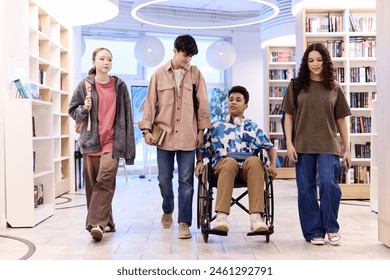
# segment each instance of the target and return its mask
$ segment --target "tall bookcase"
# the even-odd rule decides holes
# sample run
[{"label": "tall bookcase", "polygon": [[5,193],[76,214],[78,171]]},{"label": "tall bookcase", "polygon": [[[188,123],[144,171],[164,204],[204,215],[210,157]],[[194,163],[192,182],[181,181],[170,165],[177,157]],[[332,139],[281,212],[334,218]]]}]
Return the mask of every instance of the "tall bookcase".
[{"label": "tall bookcase", "polygon": [[349,170],[345,181],[341,185],[343,193],[343,199],[370,199],[370,182],[377,179],[371,167],[371,150],[375,149],[372,139],[372,126],[373,104],[375,103],[376,91],[376,34],[375,9],[352,9],[348,8],[336,9],[329,9],[304,9],[297,17],[297,57],[301,57],[308,44],[315,42],[322,42],[327,45],[336,69],[336,78],[341,84],[351,108],[352,114],[347,120],[349,131],[349,140],[353,167]]},{"label": "tall bookcase", "polygon": [[287,154],[286,145],[281,125],[281,107],[284,95],[291,78],[295,77],[295,69],[296,65],[295,60],[295,46],[267,46],[267,66],[266,91],[268,94],[268,136],[277,149],[278,161],[278,178],[283,178],[287,179],[291,178],[295,178],[295,167],[287,161]]},{"label": "tall bookcase", "polygon": [[[51,216],[54,212],[54,198],[70,190],[70,151],[69,118],[67,112],[69,101],[70,80],[69,75],[69,43],[70,31],[30,0],[25,2],[28,6],[28,20],[25,28],[28,28],[28,36],[27,40],[29,49],[27,73],[29,82],[37,89],[39,99],[9,99],[5,108],[5,134],[6,156],[6,189],[7,219],[8,224],[13,227],[31,227]],[[38,206],[34,205],[34,186],[44,186],[39,193],[43,193],[43,204]]]},{"label": "tall bookcase", "polygon": [[70,190],[70,128],[69,117],[67,113],[70,95],[69,60],[70,60],[69,49],[69,33],[68,29],[59,23],[53,18],[30,0],[30,4],[29,8],[30,14],[30,31],[29,42],[30,46],[29,71],[30,82],[38,85],[39,90],[39,94],[42,100],[52,103],[53,134],[54,140],[54,166],[55,196],[58,196]]}]

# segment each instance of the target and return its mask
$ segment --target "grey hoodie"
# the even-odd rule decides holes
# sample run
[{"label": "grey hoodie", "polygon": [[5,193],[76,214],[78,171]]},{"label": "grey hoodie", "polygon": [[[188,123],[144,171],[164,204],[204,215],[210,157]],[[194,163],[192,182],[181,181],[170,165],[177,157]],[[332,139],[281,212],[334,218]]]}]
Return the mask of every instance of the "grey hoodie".
[{"label": "grey hoodie", "polygon": [[[84,121],[84,124],[81,129],[79,141],[81,152],[86,153],[96,152],[101,150],[99,138],[98,125],[98,102],[99,102],[94,81],[94,75],[90,75],[80,82],[75,89],[69,105],[68,114],[76,121]],[[134,131],[131,104],[129,93],[126,84],[120,78],[113,76],[117,80],[115,88],[116,96],[116,112],[114,133],[113,156],[115,158],[124,158],[128,166],[134,164],[135,154],[135,148]],[[91,116],[91,131],[87,131],[88,112],[84,107],[84,103],[87,93],[85,85],[85,80],[92,84],[92,108],[90,112]]]}]

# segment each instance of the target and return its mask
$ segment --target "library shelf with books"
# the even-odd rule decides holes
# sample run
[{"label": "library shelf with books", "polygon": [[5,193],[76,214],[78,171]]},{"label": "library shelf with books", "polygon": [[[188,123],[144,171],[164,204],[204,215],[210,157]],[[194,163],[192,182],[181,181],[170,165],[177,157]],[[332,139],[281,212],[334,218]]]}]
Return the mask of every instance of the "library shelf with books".
[{"label": "library shelf with books", "polygon": [[276,148],[278,157],[278,178],[283,178],[287,179],[291,178],[295,178],[295,169],[293,164],[289,163],[287,156],[287,151],[281,125],[281,107],[284,95],[291,78],[295,77],[295,69],[296,65],[295,60],[295,46],[267,46],[267,65],[265,91],[268,97],[268,113],[266,117],[268,121],[268,134],[269,138]]},{"label": "library shelf with books", "polygon": [[336,78],[343,89],[347,100],[350,106],[352,115],[346,119],[349,130],[349,140],[351,153],[352,165],[348,171],[345,182],[340,184],[343,194],[341,199],[370,199],[370,184],[374,177],[371,168],[371,151],[374,147],[372,130],[373,105],[376,97],[376,28],[375,10],[371,7],[348,8],[315,8],[307,7],[302,9],[296,17],[297,35],[297,58],[302,56],[304,51],[308,45],[314,42],[322,42],[327,45],[336,69]]}]

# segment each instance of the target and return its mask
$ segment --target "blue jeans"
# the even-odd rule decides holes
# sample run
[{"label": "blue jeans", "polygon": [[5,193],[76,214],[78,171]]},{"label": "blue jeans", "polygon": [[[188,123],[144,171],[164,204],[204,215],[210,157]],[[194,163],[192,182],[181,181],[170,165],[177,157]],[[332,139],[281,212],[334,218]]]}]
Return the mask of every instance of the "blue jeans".
[{"label": "blue jeans", "polygon": [[[316,237],[324,237],[327,232],[336,234],[339,230],[339,225],[337,221],[338,214],[341,197],[341,191],[340,187],[337,183],[337,179],[341,168],[338,155],[324,154],[299,154],[296,166],[296,178],[298,189],[298,206],[300,222],[304,238],[308,241]],[[317,183],[319,187],[320,199],[320,203],[318,203],[317,190]]]},{"label": "blue jeans", "polygon": [[192,223],[192,206],[194,190],[194,169],[195,151],[168,151],[157,148],[158,179],[161,195],[163,199],[162,208],[164,213],[171,213],[174,209],[174,196],[172,180],[173,179],[174,163],[174,159],[176,154],[178,169],[178,223],[182,222],[186,223],[190,226]]}]

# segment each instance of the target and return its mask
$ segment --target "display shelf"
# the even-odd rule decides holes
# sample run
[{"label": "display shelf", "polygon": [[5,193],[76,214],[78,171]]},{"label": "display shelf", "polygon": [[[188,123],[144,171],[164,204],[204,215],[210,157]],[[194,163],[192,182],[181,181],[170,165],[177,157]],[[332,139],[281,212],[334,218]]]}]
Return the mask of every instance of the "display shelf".
[{"label": "display shelf", "polygon": [[268,112],[267,116],[268,124],[268,137],[275,146],[277,150],[278,162],[278,174],[277,178],[284,178],[286,179],[295,178],[295,168],[288,164],[286,147],[283,133],[281,125],[281,107],[284,95],[291,78],[295,77],[295,69],[296,65],[295,60],[295,48],[292,46],[267,46],[267,65],[266,90],[268,98]]},{"label": "display shelf", "polygon": [[[10,227],[32,227],[54,214],[54,199],[58,196],[69,191],[71,182],[70,175],[69,118],[67,111],[69,100],[70,81],[69,74],[70,57],[69,50],[69,37],[72,33],[31,0],[26,0],[23,2],[29,15],[17,27],[19,31],[26,30],[20,40],[29,46],[26,59],[20,58],[27,63],[21,67],[21,74],[25,69],[24,83],[28,83],[37,89],[38,99],[16,99],[10,98],[5,106],[5,141],[6,153],[5,162],[6,168],[6,219]],[[38,206],[36,198],[36,193],[43,194],[43,204],[40,198]]]},{"label": "display shelf", "polygon": [[351,108],[352,115],[346,119],[349,132],[348,138],[350,145],[352,164],[345,182],[341,184],[343,191],[343,199],[368,199],[370,195],[370,183],[375,175],[371,169],[371,151],[375,148],[372,139],[372,118],[373,112],[372,105],[375,100],[376,92],[376,38],[375,9],[352,9],[346,8],[312,9],[303,9],[297,17],[297,57],[302,57],[304,51],[308,45],[314,42],[321,42],[327,45],[336,69],[336,78],[345,92],[346,98]]},{"label": "display shelf", "polygon": [[69,145],[69,124],[67,112],[67,108],[69,103],[69,46],[69,30],[30,0],[30,16],[32,19],[30,25],[30,57],[30,81],[38,85],[40,97],[41,99],[52,103],[52,120],[53,134],[55,138],[54,142],[54,173],[56,185],[55,192],[56,197],[70,190],[69,147],[64,147],[64,145]]},{"label": "display shelf", "polygon": [[[6,159],[6,180],[7,222],[12,227],[32,227],[54,214],[54,177],[53,154],[52,119],[51,103],[27,99],[18,99],[16,100],[10,100],[5,107],[5,133]],[[34,205],[34,186],[43,185],[43,204],[36,207]],[[32,124],[32,118],[34,118],[34,124]]]}]

